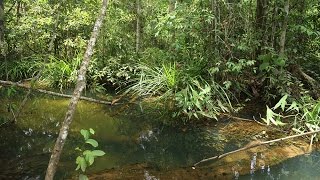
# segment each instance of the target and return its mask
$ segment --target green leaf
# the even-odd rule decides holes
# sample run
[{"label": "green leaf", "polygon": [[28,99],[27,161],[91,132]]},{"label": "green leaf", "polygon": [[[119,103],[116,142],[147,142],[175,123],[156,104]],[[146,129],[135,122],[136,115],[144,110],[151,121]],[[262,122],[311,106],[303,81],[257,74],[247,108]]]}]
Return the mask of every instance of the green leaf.
[{"label": "green leaf", "polygon": [[76,160],[76,164],[78,165],[76,169],[77,171],[80,167],[82,171],[85,172],[87,165],[85,158],[81,156],[78,156]]},{"label": "green leaf", "polygon": [[105,152],[101,150],[95,150],[91,152],[93,154],[91,155],[97,156],[101,156],[105,155]]},{"label": "green leaf", "polygon": [[95,156],[93,155],[92,151],[88,150],[87,150],[83,152],[84,157],[85,155],[85,159],[89,164],[89,166],[93,164]]},{"label": "green leaf", "polygon": [[262,71],[267,69],[270,65],[269,63],[263,63],[259,66],[259,70]]},{"label": "green leaf", "polygon": [[85,143],[87,143],[93,146],[94,147],[98,147],[98,142],[96,140],[92,139],[87,139]]},{"label": "green leaf", "polygon": [[95,132],[91,127],[89,130],[92,135],[96,133]]},{"label": "green leaf", "polygon": [[82,174],[79,175],[79,180],[89,180],[87,176]]},{"label": "green leaf", "polygon": [[274,110],[278,108],[280,105],[281,107],[281,108],[284,112],[285,105],[287,104],[286,100],[288,96],[289,95],[286,95],[282,97],[279,101],[272,109],[274,109]]},{"label": "green leaf", "polygon": [[283,67],[285,66],[285,61],[286,63],[285,59],[281,58],[279,58],[275,60],[275,64],[278,66]]},{"label": "green leaf", "polygon": [[89,131],[87,130],[81,129],[80,133],[81,133],[85,140],[88,140],[89,138]]},{"label": "green leaf", "polygon": [[286,111],[295,110],[298,112],[299,112],[299,107],[298,107],[296,102],[294,100],[290,106]]}]

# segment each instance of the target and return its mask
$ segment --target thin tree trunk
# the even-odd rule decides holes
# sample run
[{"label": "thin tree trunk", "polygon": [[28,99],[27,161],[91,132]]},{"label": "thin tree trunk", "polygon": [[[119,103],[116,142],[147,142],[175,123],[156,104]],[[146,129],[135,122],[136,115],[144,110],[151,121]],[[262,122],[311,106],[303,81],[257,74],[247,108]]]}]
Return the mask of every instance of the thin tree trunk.
[{"label": "thin tree trunk", "polygon": [[141,11],[140,0],[136,0],[136,53],[138,53],[140,48],[140,32],[141,34],[140,29],[140,17]]},{"label": "thin tree trunk", "polygon": [[212,24],[213,28],[213,34],[214,32],[213,37],[214,35],[213,40],[212,44],[213,48],[213,50],[212,48],[213,52],[212,57],[217,57],[218,51],[218,24],[217,20],[218,16],[217,4],[217,0],[212,0],[212,9],[214,20]]},{"label": "thin tree trunk", "polygon": [[4,21],[5,23],[4,18],[4,4],[3,0],[0,0],[0,56],[3,52],[1,52],[3,50],[4,40],[4,33],[5,25]]},{"label": "thin tree trunk", "polygon": [[86,51],[84,55],[83,61],[80,68],[77,80],[76,86],[74,90],[72,98],[69,105],[68,110],[65,116],[65,118],[60,130],[59,135],[56,141],[48,166],[45,178],[47,180],[52,180],[55,174],[62,150],[66,140],[71,122],[72,122],[74,113],[82,92],[86,85],[85,77],[87,69],[89,65],[91,57],[93,53],[93,49],[95,44],[101,27],[107,11],[108,0],[103,0],[101,11],[97,20],[94,26]]},{"label": "thin tree trunk", "polygon": [[274,3],[273,6],[272,24],[272,28],[270,42],[270,46],[274,48],[275,48],[276,40],[275,42],[276,32],[276,25],[277,27],[276,17],[278,13],[278,8],[276,2],[272,2]]},{"label": "thin tree trunk", "polygon": [[264,33],[266,29],[267,18],[266,15],[267,9],[267,5],[269,0],[257,0],[256,3],[257,3],[256,12],[256,27],[257,39],[260,43],[260,45],[256,48],[255,53],[255,58],[257,58],[261,53],[264,35]]},{"label": "thin tree trunk", "polygon": [[289,0],[286,0],[285,6],[284,7],[285,15],[282,28],[281,32],[280,41],[280,47],[279,54],[282,55],[284,54],[285,48],[286,33],[288,21],[289,9]]}]

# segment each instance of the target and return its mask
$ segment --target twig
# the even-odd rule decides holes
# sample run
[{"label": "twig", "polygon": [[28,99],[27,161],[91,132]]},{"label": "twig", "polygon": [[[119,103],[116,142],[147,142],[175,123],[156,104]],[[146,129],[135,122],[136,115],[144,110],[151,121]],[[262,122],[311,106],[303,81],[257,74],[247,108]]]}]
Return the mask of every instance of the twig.
[{"label": "twig", "polygon": [[248,119],[239,117],[233,116],[229,114],[222,113],[221,115],[226,116],[232,119],[243,121],[246,121],[255,122],[261,125],[266,126],[267,126],[267,125],[260,122],[254,119]]},{"label": "twig", "polygon": [[10,110],[13,116],[14,120],[14,122],[17,122],[17,119],[14,112],[13,111],[11,107]]},{"label": "twig", "polygon": [[233,154],[237,152],[243,151],[245,150],[259,146],[268,144],[285,140],[289,139],[303,136],[311,134],[315,134],[319,132],[320,132],[320,128],[319,130],[313,131],[308,132],[300,134],[289,136],[282,138],[272,140],[268,141],[258,141],[257,143],[247,146],[244,147],[236,150],[232,151],[216,156],[204,159],[198,162],[193,165],[193,168],[201,163],[206,162],[211,160],[220,159],[228,155]]},{"label": "twig", "polygon": [[[99,100],[82,96],[81,95],[80,99],[83,100],[92,102],[101,104],[110,105],[118,105],[121,103],[114,103],[107,101]],[[72,98],[72,95],[63,94],[54,92],[41,89],[33,89],[33,90],[37,91],[38,92],[47,94],[56,96],[68,98]],[[11,85],[26,89],[31,89],[32,88],[25,85],[21,84],[15,82],[7,81],[0,80],[0,84],[7,85]]]}]

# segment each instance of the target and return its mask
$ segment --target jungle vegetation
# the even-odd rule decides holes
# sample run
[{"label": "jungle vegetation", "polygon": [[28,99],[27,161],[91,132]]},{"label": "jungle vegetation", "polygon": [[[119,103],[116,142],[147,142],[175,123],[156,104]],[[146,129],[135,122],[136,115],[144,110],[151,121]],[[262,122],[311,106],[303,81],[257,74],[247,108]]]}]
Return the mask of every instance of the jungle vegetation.
[{"label": "jungle vegetation", "polygon": [[[147,98],[171,113],[172,117],[168,123],[188,123],[211,119],[219,120],[220,115],[236,112],[247,101],[260,102],[266,104],[266,116],[260,120],[268,125],[282,126],[298,133],[309,131],[319,131],[320,121],[320,5],[318,0],[169,0],[165,1],[149,0],[115,0],[109,1],[85,0],[81,1],[69,0],[0,0],[0,83],[7,86],[11,82],[25,83],[31,81],[32,88],[52,89],[64,93],[69,89],[76,87],[66,117],[69,121],[63,124],[54,150],[52,166],[56,166],[63,147],[77,102],[83,89],[95,93],[107,94],[114,91],[120,95],[113,102],[125,97],[131,101]],[[104,152],[89,150],[77,159],[78,169],[85,171],[87,160],[91,166],[95,157],[102,156]],[[46,179],[52,179],[56,170],[52,170],[52,174]],[[103,21],[107,9],[107,18]],[[87,142],[90,138],[83,136]],[[0,86],[1,92],[5,90]]]},{"label": "jungle vegetation", "polygon": [[[175,122],[187,123],[204,119],[218,119],[221,113],[233,112],[238,104],[253,100],[262,100],[267,106],[266,124],[288,124],[298,131],[303,131],[311,127],[317,128],[319,124],[320,104],[319,100],[320,60],[320,3],[316,0],[169,0],[165,1],[149,0],[114,0],[109,2],[106,19],[101,30],[86,77],[86,91],[105,93],[112,91],[131,98],[153,98],[171,112]],[[5,81],[22,82],[32,78],[46,88],[58,89],[61,93],[75,86],[80,65],[97,15],[102,3],[96,0],[73,1],[37,0],[0,0],[0,79]],[[288,114],[296,120],[285,120]]]}]

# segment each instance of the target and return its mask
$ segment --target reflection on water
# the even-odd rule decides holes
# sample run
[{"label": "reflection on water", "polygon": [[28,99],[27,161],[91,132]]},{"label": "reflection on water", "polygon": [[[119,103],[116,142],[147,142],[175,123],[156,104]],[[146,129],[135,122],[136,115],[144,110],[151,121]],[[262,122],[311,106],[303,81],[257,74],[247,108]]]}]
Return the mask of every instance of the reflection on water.
[{"label": "reflection on water", "polygon": [[260,179],[267,180],[313,180],[320,179],[320,152],[316,151],[309,155],[305,155],[299,156],[298,157],[287,160],[277,165],[271,167],[267,166],[268,167],[255,170],[253,173],[247,175],[236,177],[235,178],[235,179],[252,180],[262,180]]},{"label": "reflection on water", "polygon": [[[75,159],[78,153],[74,149],[82,144],[82,138],[79,132],[82,129],[94,128],[96,133],[94,137],[99,143],[99,148],[106,152],[105,156],[96,159],[94,166],[88,169],[94,172],[136,163],[148,163],[148,165],[159,170],[191,165],[200,158],[216,153],[216,144],[220,138],[220,136],[215,129],[203,129],[195,128],[184,132],[173,127],[167,127],[159,124],[156,119],[158,115],[153,115],[145,110],[142,114],[140,106],[132,107],[119,115],[113,115],[118,111],[119,107],[107,106],[85,102],[81,102],[78,106],[65,147],[62,154],[58,176],[60,178],[69,176],[75,169]],[[10,177],[14,179],[32,179],[43,178],[53,145],[57,136],[57,132],[65,114],[68,102],[68,99],[63,99],[52,97],[44,96],[37,94],[28,101],[16,125],[4,127],[0,127],[0,162],[4,162],[4,168],[0,168],[0,175],[4,177]],[[3,104],[10,103],[14,103],[18,105],[22,98],[16,97],[15,101],[6,99],[2,99],[5,103],[0,104],[0,116],[5,118],[10,116]],[[150,179],[154,178],[147,170],[144,175]]]},{"label": "reflection on water", "polygon": [[[144,179],[152,180],[159,179],[155,173],[180,167],[190,166],[203,158],[238,148],[232,143],[224,144],[225,137],[217,132],[216,128],[207,127],[190,129],[184,131],[171,127],[161,125],[155,120],[159,114],[148,113],[145,108],[143,113],[138,105],[117,114],[118,107],[100,105],[86,102],[81,102],[78,106],[68,139],[63,152],[57,175],[57,179],[68,177],[74,172],[77,153],[74,149],[84,143],[80,134],[80,129],[94,128],[96,132],[94,137],[99,143],[99,148],[106,152],[105,156],[96,159],[94,166],[89,168],[93,172],[135,164],[147,164],[151,169],[144,169],[141,174]],[[12,126],[0,127],[0,179],[43,179],[52,148],[56,138],[59,127],[67,109],[68,99],[64,99],[35,95],[27,103],[16,125]],[[320,156],[317,152],[307,156],[303,156],[286,161],[276,166],[269,167],[264,161],[265,155],[261,153],[253,153],[250,160],[246,164],[251,173],[244,176],[239,173],[243,165],[237,164],[231,168],[235,179],[311,179],[315,177],[320,177]],[[0,120],[10,117],[6,104],[13,102],[2,98],[0,106]],[[14,103],[19,104],[22,98],[17,97]]]}]

